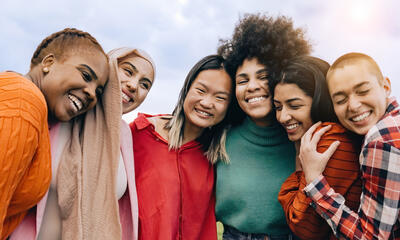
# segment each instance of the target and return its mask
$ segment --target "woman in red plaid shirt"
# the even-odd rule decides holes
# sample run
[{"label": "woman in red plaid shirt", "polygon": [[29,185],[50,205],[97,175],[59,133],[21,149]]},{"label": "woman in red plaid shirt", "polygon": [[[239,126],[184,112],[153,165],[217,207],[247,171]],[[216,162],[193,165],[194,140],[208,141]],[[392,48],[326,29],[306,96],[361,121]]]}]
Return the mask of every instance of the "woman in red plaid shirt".
[{"label": "woman in red plaid shirt", "polygon": [[313,201],[313,205],[318,213],[326,220],[338,237],[348,239],[400,239],[400,225],[399,218],[400,194],[400,109],[396,100],[390,97],[391,88],[389,79],[383,76],[378,66],[372,58],[364,54],[358,53],[349,53],[336,60],[329,70],[327,76],[327,81],[336,114],[342,125],[351,131],[365,136],[360,156],[361,176],[363,183],[363,190],[360,201],[360,206],[358,212],[351,211],[345,204],[344,198],[330,187],[326,180],[321,174],[328,160],[340,143],[335,141],[324,153],[318,153],[315,149],[320,137],[327,129],[323,128],[312,135],[318,124],[314,125],[302,138],[300,157],[308,185],[303,189]]}]

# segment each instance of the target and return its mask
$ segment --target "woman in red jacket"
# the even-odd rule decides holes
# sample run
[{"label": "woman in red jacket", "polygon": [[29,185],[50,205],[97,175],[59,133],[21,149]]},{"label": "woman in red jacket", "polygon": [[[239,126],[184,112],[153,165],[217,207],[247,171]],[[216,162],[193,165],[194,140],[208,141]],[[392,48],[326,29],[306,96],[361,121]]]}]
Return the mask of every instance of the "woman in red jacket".
[{"label": "woman in red jacket", "polygon": [[139,114],[138,118],[130,124],[133,136],[133,145],[135,161],[136,187],[137,186],[139,210],[139,240],[168,240],[183,239],[210,240],[217,239],[215,214],[214,213],[215,202],[214,191],[214,172],[212,163],[218,158],[226,157],[221,147],[224,140],[224,120],[231,98],[233,84],[231,79],[224,69],[224,59],[216,54],[201,59],[191,70],[187,76],[177,104],[172,115],[152,115]]},{"label": "woman in red jacket", "polygon": [[[285,129],[289,139],[295,143],[297,155],[300,147],[301,137],[315,122],[322,121],[322,126],[330,129],[322,136],[318,146],[318,151],[323,152],[334,142],[339,140],[340,144],[330,160],[323,174],[327,177],[328,182],[336,190],[345,196],[347,205],[354,209],[358,208],[361,191],[361,184],[359,176],[360,165],[358,161],[359,139],[341,126],[337,121],[326,83],[325,76],[329,68],[329,64],[321,59],[309,56],[303,56],[292,59],[283,70],[274,91],[274,102],[277,119]],[[278,198],[284,210],[287,222],[294,234],[301,239],[311,240],[316,239],[336,239],[327,223],[320,217],[310,205],[311,200],[303,192],[306,182],[298,157],[296,157],[296,172],[290,175],[282,185]]]}]

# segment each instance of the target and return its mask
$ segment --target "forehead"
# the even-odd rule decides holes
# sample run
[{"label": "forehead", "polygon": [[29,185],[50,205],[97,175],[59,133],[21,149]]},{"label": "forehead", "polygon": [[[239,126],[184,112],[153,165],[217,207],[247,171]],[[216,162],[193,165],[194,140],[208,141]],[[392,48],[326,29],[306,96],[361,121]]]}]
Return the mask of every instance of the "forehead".
[{"label": "forehead", "polygon": [[129,62],[130,63],[135,66],[136,69],[140,72],[145,75],[147,75],[147,77],[153,79],[154,75],[154,70],[151,63],[146,59],[142,57],[135,54],[129,54],[129,55],[122,58],[118,59],[118,64],[121,64]]},{"label": "forehead", "polygon": [[352,90],[356,87],[363,83],[371,84],[375,86],[376,85],[380,85],[378,77],[372,69],[371,71],[371,65],[366,62],[356,62],[358,63],[345,65],[337,68],[330,72],[327,77],[327,81],[329,90],[332,95],[338,92]]},{"label": "forehead", "polygon": [[276,85],[274,93],[274,100],[283,101],[287,100],[288,99],[298,98],[302,99],[309,98],[311,99],[311,97],[307,96],[305,92],[296,84],[292,83],[280,83]]},{"label": "forehead", "polygon": [[237,70],[237,74],[255,72],[262,69],[266,69],[266,66],[260,63],[257,58],[253,58],[249,59],[247,57],[238,68]]},{"label": "forehead", "polygon": [[105,83],[108,78],[108,60],[106,56],[100,51],[87,49],[88,50],[77,51],[73,51],[65,54],[60,62],[62,64],[67,64],[76,67],[80,66],[85,65],[91,68],[97,76],[100,81]]},{"label": "forehead", "polygon": [[201,84],[219,91],[226,91],[230,92],[231,88],[231,81],[230,76],[224,71],[226,70],[218,69],[210,69],[208,70],[204,70],[199,73],[195,79],[192,84]]}]

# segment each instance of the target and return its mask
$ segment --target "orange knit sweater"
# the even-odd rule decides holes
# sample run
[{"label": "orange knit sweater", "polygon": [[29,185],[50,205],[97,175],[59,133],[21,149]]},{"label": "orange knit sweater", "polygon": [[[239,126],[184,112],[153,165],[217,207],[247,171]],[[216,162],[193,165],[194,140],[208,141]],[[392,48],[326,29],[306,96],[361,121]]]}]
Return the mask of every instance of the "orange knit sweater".
[{"label": "orange knit sweater", "polygon": [[[337,192],[343,195],[346,200],[346,206],[350,207],[353,211],[357,209],[359,205],[361,190],[360,168],[358,159],[361,146],[359,140],[351,136],[341,125],[334,123],[323,123],[318,129],[324,126],[332,125],[331,129],[323,135],[317,147],[317,152],[324,152],[334,141],[339,140],[341,143],[329,161],[326,168],[323,173],[331,187]],[[291,174],[282,186],[278,198],[285,212],[287,222],[293,233],[301,239],[305,239],[310,240],[319,239],[323,240],[328,239],[336,239],[326,221],[319,216],[310,205],[311,200],[304,194],[303,189],[306,185],[304,174],[301,170]]]},{"label": "orange knit sweater", "polygon": [[0,75],[0,240],[6,239],[9,234],[13,231],[23,218],[29,209],[33,207],[46,193],[50,183],[51,177],[51,164],[50,147],[47,117],[47,108],[45,98],[39,89],[30,81],[18,74],[10,72],[1,72]]}]

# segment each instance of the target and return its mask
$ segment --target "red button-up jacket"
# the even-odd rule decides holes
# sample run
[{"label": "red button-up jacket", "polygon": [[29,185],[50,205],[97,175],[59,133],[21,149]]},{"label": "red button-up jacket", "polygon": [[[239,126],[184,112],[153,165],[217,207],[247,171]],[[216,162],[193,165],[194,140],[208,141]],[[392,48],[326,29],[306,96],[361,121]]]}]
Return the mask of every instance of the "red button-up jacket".
[{"label": "red button-up jacket", "polygon": [[214,176],[213,166],[208,161],[199,143],[195,141],[188,142],[176,150],[168,151],[168,143],[154,130],[154,126],[146,119],[152,115],[139,114],[138,118],[130,124],[133,140],[136,182],[139,208],[139,240],[217,240],[215,213]]}]

